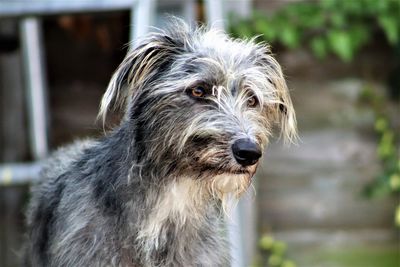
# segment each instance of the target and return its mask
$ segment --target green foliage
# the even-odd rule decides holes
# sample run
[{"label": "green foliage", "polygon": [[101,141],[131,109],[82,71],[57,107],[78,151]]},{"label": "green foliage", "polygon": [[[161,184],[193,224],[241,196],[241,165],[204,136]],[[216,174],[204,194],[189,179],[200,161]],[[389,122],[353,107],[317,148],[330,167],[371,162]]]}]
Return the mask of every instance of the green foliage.
[{"label": "green foliage", "polygon": [[373,38],[377,32],[382,31],[389,45],[394,46],[400,43],[400,0],[321,0],[288,4],[272,15],[267,15],[256,11],[250,19],[240,20],[231,17],[231,23],[230,32],[237,37],[246,37],[259,36],[259,40],[271,43],[278,43],[290,49],[294,49],[302,45],[309,47],[316,57],[322,59],[330,53],[334,54],[345,62],[349,62],[354,58],[355,54]]},{"label": "green foliage", "polygon": [[398,227],[400,227],[400,204],[399,204],[396,209],[395,218],[395,222]]},{"label": "green foliage", "polygon": [[286,258],[286,254],[287,246],[284,242],[275,240],[271,235],[263,235],[259,242],[259,245],[262,253],[263,259],[262,266],[281,267],[296,267],[297,265],[292,261]]},{"label": "green foliage", "polygon": [[[366,187],[365,193],[371,197],[383,196],[393,194],[400,194],[400,159],[396,147],[398,135],[390,122],[389,117],[385,112],[385,104],[387,101],[385,98],[377,96],[372,89],[373,88],[366,87],[360,96],[363,103],[365,103],[372,107],[376,117],[374,128],[379,141],[377,150],[377,154],[382,166],[382,173],[376,177],[375,181]],[[395,216],[395,222],[400,228],[400,205],[399,203]]]}]

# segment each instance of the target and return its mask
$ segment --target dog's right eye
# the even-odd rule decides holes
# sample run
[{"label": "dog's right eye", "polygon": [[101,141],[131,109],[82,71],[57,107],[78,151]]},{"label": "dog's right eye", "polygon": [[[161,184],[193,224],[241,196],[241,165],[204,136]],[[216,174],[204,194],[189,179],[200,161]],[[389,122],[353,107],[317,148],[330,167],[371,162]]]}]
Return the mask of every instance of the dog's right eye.
[{"label": "dog's right eye", "polygon": [[190,95],[193,97],[197,98],[201,98],[205,96],[206,94],[206,89],[202,86],[197,86],[195,87],[190,89]]}]

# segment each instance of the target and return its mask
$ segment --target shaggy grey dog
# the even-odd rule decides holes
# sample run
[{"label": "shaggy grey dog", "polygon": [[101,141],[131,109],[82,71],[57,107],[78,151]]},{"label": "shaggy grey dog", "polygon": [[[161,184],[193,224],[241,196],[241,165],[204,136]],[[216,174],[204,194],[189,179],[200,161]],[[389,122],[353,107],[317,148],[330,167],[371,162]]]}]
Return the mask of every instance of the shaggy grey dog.
[{"label": "shaggy grey dog", "polygon": [[125,106],[125,115],[118,127],[101,139],[75,143],[56,152],[43,171],[43,180],[34,189],[27,216],[29,235],[25,260],[27,266],[229,266],[228,246],[225,238],[224,217],[231,199],[236,199],[248,188],[275,124],[279,124],[285,139],[292,140],[296,134],[295,115],[280,67],[271,55],[268,47],[249,41],[233,40],[221,32],[204,28],[192,29],[178,20],[166,30],[151,34],[139,41],[127,55],[113,76],[102,101],[99,115],[104,119],[111,106]]}]

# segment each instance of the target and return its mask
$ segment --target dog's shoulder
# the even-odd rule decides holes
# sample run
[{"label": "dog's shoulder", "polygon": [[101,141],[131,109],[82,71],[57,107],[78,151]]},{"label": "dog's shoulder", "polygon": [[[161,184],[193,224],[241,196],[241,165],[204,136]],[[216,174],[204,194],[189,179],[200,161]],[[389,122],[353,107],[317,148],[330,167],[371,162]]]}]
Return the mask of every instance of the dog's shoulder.
[{"label": "dog's shoulder", "polygon": [[78,162],[84,155],[86,151],[97,144],[97,141],[91,139],[82,140],[76,141],[71,144],[62,147],[53,152],[47,159],[43,161],[40,173],[39,178],[31,187],[31,196],[32,194],[31,204],[37,201],[43,197],[47,198],[55,191],[57,191],[60,186],[60,182],[64,183],[62,178],[72,167],[74,163]]},{"label": "dog's shoulder", "polygon": [[59,193],[61,187],[64,186],[64,181],[60,178],[71,169],[73,164],[81,159],[84,155],[85,151],[96,145],[97,141],[89,139],[77,141],[69,145],[61,147],[51,154],[50,157],[43,161],[39,179],[31,186],[31,193],[32,197],[30,203],[30,207],[27,212],[28,221],[39,205],[41,201],[51,199],[54,194],[58,192]]},{"label": "dog's shoulder", "polygon": [[58,177],[69,170],[72,164],[80,160],[80,158],[84,155],[85,151],[93,147],[97,144],[97,141],[90,139],[86,139],[84,140],[80,140],[66,146],[60,148],[55,151],[45,162],[42,169],[42,175],[41,175],[43,179],[54,178]]}]

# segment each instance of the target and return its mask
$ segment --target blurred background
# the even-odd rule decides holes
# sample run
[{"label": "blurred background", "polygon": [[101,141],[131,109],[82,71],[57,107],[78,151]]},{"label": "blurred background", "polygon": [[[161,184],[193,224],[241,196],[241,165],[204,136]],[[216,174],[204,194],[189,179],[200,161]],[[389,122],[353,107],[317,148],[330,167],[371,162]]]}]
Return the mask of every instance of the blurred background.
[{"label": "blurred background", "polygon": [[[255,194],[250,192],[241,208],[246,207],[247,213],[240,212],[236,215],[241,235],[230,239],[244,245],[239,266],[318,267],[400,267],[400,162],[399,158],[400,106],[400,0],[332,0],[310,1],[291,0],[159,1],[109,1],[75,0],[64,11],[60,8],[69,1],[53,0],[41,0],[36,2],[0,0],[0,266],[8,267],[17,266],[24,233],[24,211],[29,195],[29,183],[38,177],[38,164],[48,152],[77,138],[96,137],[103,135],[102,126],[96,122],[99,101],[113,72],[127,52],[129,40],[146,31],[140,20],[162,27],[166,13],[178,15],[189,21],[211,22],[238,38],[251,38],[268,43],[284,70],[297,114],[300,139],[297,144],[286,147],[278,140],[273,141],[266,151],[263,164],[257,174]],[[109,124],[115,125],[120,115],[116,113]]]}]

